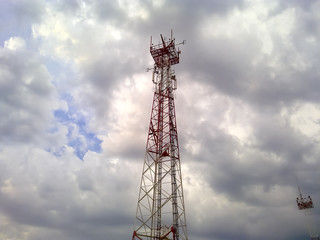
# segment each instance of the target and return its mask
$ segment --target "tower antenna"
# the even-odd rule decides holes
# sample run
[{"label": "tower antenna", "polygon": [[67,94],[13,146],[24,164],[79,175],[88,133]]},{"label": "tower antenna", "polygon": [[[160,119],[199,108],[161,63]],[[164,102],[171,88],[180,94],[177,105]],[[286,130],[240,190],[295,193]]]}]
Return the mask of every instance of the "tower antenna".
[{"label": "tower antenna", "polygon": [[152,81],[154,85],[154,94],[148,133],[146,148],[137,207],[135,225],[132,240],[188,240],[181,169],[177,127],[176,120],[174,98],[174,90],[176,90],[177,83],[175,72],[171,67],[179,62],[180,50],[176,50],[176,44],[171,31],[171,38],[168,40],[161,35],[161,43],[154,45],[151,37],[150,48],[150,52],[154,62],[152,77]]},{"label": "tower antenna", "polygon": [[311,240],[319,240],[319,235],[314,223],[311,210],[315,207],[314,206],[312,199],[310,195],[307,197],[303,197],[300,188],[298,184],[299,197],[296,198],[296,202],[299,210],[303,211],[305,215],[306,219],[306,222],[310,237]]}]

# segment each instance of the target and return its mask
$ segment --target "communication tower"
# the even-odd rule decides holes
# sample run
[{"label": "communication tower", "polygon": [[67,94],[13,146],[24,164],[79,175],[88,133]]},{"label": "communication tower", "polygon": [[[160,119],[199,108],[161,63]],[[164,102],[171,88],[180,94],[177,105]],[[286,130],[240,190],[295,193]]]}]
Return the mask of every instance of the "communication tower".
[{"label": "communication tower", "polygon": [[177,82],[175,72],[171,66],[179,63],[180,50],[175,48],[177,45],[184,44],[184,41],[178,44],[176,44],[171,32],[171,36],[168,40],[161,35],[161,43],[154,45],[151,37],[150,44],[150,52],[154,62],[152,77],[154,88],[154,94],[146,147],[143,169],[136,213],[135,227],[132,239],[149,240],[156,240],[160,239],[171,240],[188,240],[181,170],[177,128],[176,122],[174,98],[174,91],[177,87]]},{"label": "communication tower", "polygon": [[299,195],[300,196],[296,198],[296,202],[298,207],[298,209],[303,211],[306,217],[307,225],[309,232],[309,233],[311,240],[319,240],[319,235],[314,223],[312,216],[311,209],[315,207],[314,206],[311,196],[305,197],[303,197],[299,187],[298,185]]}]

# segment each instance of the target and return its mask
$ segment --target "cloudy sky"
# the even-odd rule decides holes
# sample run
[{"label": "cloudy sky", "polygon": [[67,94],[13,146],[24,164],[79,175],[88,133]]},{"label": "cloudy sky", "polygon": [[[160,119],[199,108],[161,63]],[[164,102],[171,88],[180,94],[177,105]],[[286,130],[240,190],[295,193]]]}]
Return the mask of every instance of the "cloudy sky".
[{"label": "cloudy sky", "polygon": [[313,213],[316,226],[320,231],[320,164],[320,0],[205,0],[201,1],[181,0],[0,0],[0,240],[118,240],[131,239],[132,235],[153,93],[151,73],[144,70],[154,65],[148,49],[151,35],[156,43],[162,34],[168,37],[172,28],[177,42],[186,40],[187,44],[181,47],[180,64],[175,66],[178,83],[175,99],[183,175],[189,240],[260,240],[278,239],[285,240],[308,239],[304,215],[297,210],[295,199],[298,195],[297,184],[301,187],[303,195],[312,195],[316,207]]}]

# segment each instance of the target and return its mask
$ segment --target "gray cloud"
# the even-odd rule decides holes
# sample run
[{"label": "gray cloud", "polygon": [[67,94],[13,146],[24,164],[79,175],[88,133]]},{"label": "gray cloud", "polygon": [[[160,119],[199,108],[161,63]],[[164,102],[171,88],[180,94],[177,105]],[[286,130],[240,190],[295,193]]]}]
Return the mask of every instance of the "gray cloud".
[{"label": "gray cloud", "polygon": [[[128,163],[106,163],[100,160],[91,161],[87,163],[79,161],[71,154],[56,162],[50,153],[37,149],[30,150],[22,146],[20,153],[11,152],[12,148],[8,148],[1,152],[1,162],[5,162],[4,155],[11,160],[11,165],[16,168],[1,168],[2,179],[0,196],[1,202],[0,212],[6,215],[11,224],[15,224],[17,229],[23,229],[23,226],[29,226],[30,237],[42,237],[46,229],[53,234],[48,239],[59,237],[63,239],[86,239],[90,237],[101,239],[110,232],[112,236],[112,229],[130,225],[133,219],[130,212],[130,206],[125,206],[126,199],[131,196],[132,181],[122,169],[133,167]],[[117,174],[123,176],[118,179],[114,178]],[[121,233],[128,234],[130,229]],[[115,199],[113,192],[118,192]],[[32,227],[39,227],[39,232]],[[74,169],[71,171],[63,171],[66,169]],[[9,230],[2,232],[8,234]],[[122,209],[117,209],[120,204]],[[25,158],[19,158],[20,154]]]},{"label": "gray cloud", "polygon": [[52,118],[50,111],[53,106],[53,100],[55,92],[54,87],[51,83],[51,78],[44,64],[42,64],[38,56],[24,49],[8,49],[19,43],[19,38],[12,39],[9,47],[0,49],[0,63],[1,67],[0,74],[2,79],[1,84],[0,96],[1,102],[1,112],[4,117],[0,119],[1,142],[4,143],[20,141],[23,142],[31,142],[37,139],[38,135],[46,131]]}]

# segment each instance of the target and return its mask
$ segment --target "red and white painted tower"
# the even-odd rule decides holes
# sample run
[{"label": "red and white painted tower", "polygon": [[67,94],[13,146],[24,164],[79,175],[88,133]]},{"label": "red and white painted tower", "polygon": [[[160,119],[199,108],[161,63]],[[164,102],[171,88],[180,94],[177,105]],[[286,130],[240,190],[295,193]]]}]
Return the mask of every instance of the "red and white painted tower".
[{"label": "red and white painted tower", "polygon": [[312,216],[311,209],[315,208],[314,207],[314,206],[311,196],[305,197],[303,197],[299,187],[298,185],[299,195],[299,197],[295,199],[298,207],[298,209],[303,211],[306,217],[306,221],[309,232],[310,238],[312,240],[319,240],[319,235],[314,223]]},{"label": "red and white painted tower", "polygon": [[174,92],[177,86],[175,73],[171,66],[179,63],[179,59],[180,51],[176,49],[177,45],[185,43],[176,44],[171,31],[171,38],[167,40],[161,35],[161,43],[154,45],[151,38],[150,47],[150,52],[154,60],[154,65],[152,79],[154,86],[154,95],[148,133],[146,150],[136,213],[135,227],[132,239],[149,240],[163,239],[184,240],[188,240],[183,190],[177,129],[176,120],[174,98]]}]

